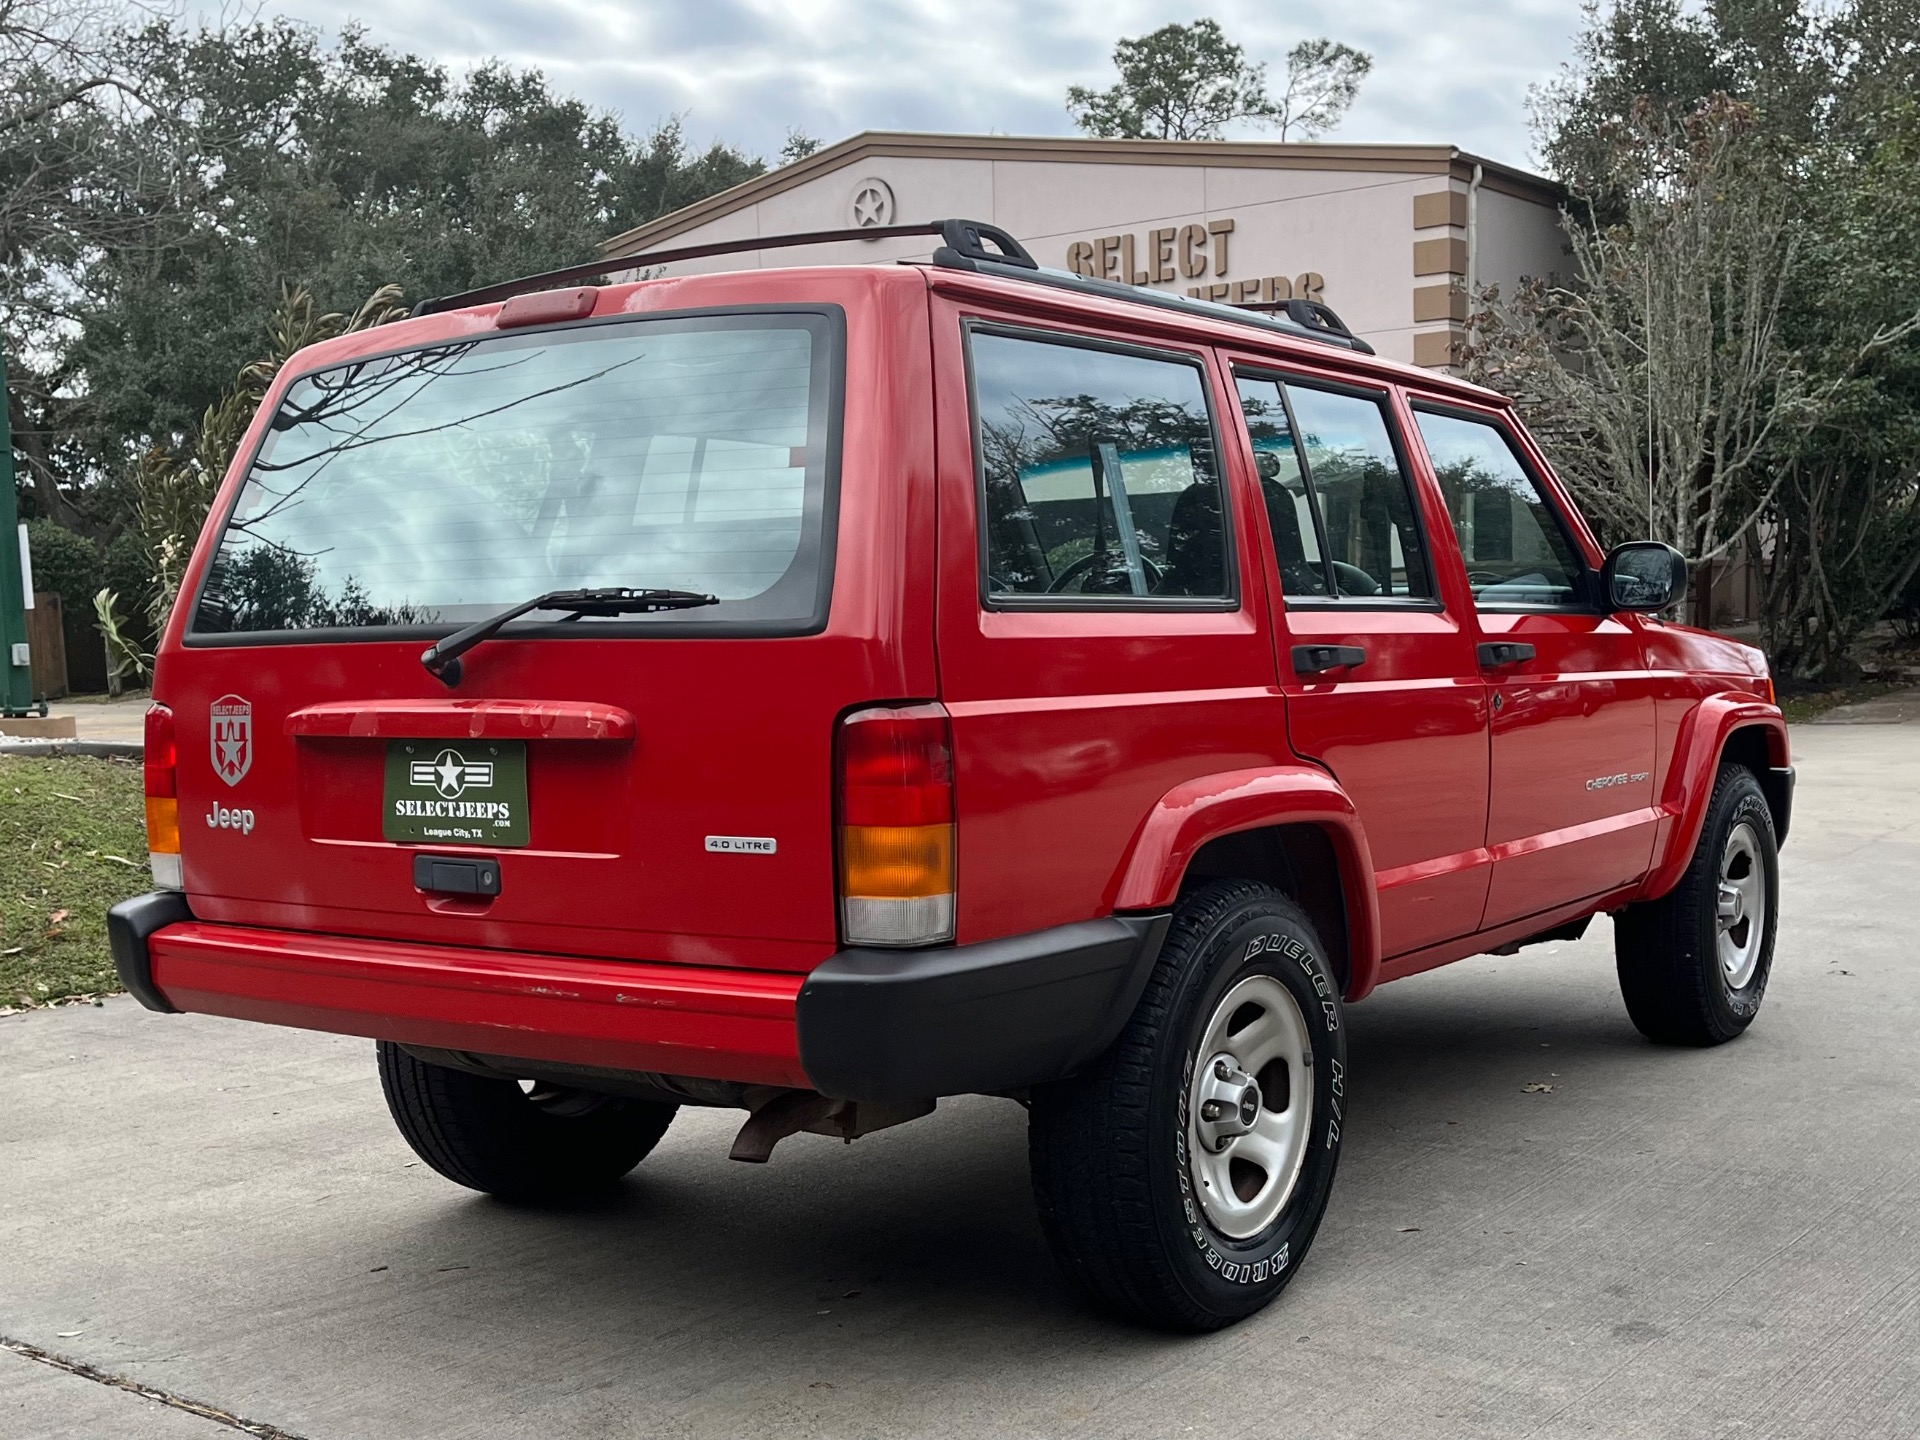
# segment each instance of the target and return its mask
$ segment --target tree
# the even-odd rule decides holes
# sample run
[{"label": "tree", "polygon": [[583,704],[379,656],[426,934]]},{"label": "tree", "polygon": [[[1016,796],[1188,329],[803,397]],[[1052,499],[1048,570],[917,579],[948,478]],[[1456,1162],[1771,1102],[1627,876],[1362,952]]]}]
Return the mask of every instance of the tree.
[{"label": "tree", "polygon": [[1650,530],[1705,560],[1740,548],[1758,568],[1766,637],[1777,673],[1791,681],[1845,677],[1850,647],[1895,605],[1920,569],[1920,107],[1920,5],[1914,0],[1724,0],[1685,9],[1675,0],[1590,0],[1574,63],[1535,99],[1541,149],[1571,190],[1568,276],[1533,282],[1515,296],[1480,296],[1468,369],[1515,393],[1584,502],[1617,537]]},{"label": "tree", "polygon": [[168,135],[160,122],[134,123],[141,110],[138,77],[124,64],[106,6],[83,0],[53,5],[42,0],[0,0],[0,332],[6,348],[9,412],[18,473],[38,513],[73,525],[80,515],[58,482],[67,457],[65,416],[72,408],[74,386],[59,361],[71,334],[73,275],[93,257],[150,240],[155,216],[167,206],[178,185]]},{"label": "tree", "polygon": [[331,42],[311,28],[280,20],[217,30],[160,22],[96,37],[94,49],[139,97],[138,108],[112,106],[91,90],[70,109],[72,163],[56,190],[87,198],[99,221],[54,212],[23,260],[0,252],[9,286],[42,306],[33,365],[18,388],[15,426],[25,468],[36,480],[34,510],[107,537],[130,517],[133,467],[155,445],[177,453],[246,357],[289,283],[308,288],[320,310],[349,310],[377,286],[393,281],[415,297],[446,293],[591,257],[607,236],[760,174],[765,163],[717,141],[701,150],[688,143],[679,117],[632,136],[611,115],[554,92],[540,74],[489,62],[460,77],[435,63],[374,44],[353,28]]},{"label": "tree", "polygon": [[1815,408],[1780,321],[1796,243],[1782,176],[1753,141],[1752,109],[1722,97],[1677,124],[1647,108],[1613,134],[1608,177],[1622,214],[1614,226],[1569,226],[1572,272],[1567,283],[1536,285],[1504,317],[1503,329],[1483,318],[1470,364],[1481,377],[1524,398],[1555,446],[1557,467],[1605,534],[1657,538],[1676,546],[1696,564],[1718,559],[1743,538],[1774,500],[1781,476],[1769,462],[1771,441],[1810,422]]},{"label": "tree", "polygon": [[1172,23],[1143,36],[1119,40],[1112,54],[1120,83],[1099,92],[1077,84],[1068,89],[1066,107],[1082,130],[1101,138],[1222,139],[1227,127],[1240,121],[1277,127],[1283,141],[1292,133],[1306,139],[1333,128],[1352,104],[1373,61],[1366,53],[1323,38],[1300,42],[1288,54],[1288,86],[1277,101],[1267,92],[1266,65],[1248,62],[1242,47],[1227,39],[1217,21],[1204,17],[1186,25]]},{"label": "tree", "polygon": [[1287,82],[1273,120],[1282,142],[1297,132],[1300,139],[1310,139],[1334,129],[1357,98],[1360,86],[1372,69],[1373,59],[1368,53],[1323,37],[1299,42],[1288,51]]}]

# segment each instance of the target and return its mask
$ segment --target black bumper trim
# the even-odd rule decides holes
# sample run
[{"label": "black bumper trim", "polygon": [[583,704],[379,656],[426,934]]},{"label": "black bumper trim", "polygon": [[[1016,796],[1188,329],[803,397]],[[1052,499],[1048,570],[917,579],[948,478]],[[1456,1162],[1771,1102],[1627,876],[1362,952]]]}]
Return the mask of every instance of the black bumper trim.
[{"label": "black bumper trim", "polygon": [[108,941],[122,986],[146,1008],[161,1013],[178,1013],[153,981],[149,951],[150,937],[165,926],[194,918],[183,894],[173,891],[160,891],[136,896],[111,907],[107,916]]},{"label": "black bumper trim", "polygon": [[1787,835],[1792,814],[1796,777],[1796,769],[1791,765],[1783,767],[1770,767],[1767,776],[1763,778],[1763,786],[1774,821],[1776,846],[1783,845]]},{"label": "black bumper trim", "polygon": [[812,971],[798,998],[796,1020],[801,1061],[817,1089],[831,1097],[860,1100],[904,1100],[1013,1089],[1062,1078],[1111,1045],[1139,1000],[1171,919],[1165,913],[1102,918],[975,945],[916,951],[851,949],[839,952]]}]

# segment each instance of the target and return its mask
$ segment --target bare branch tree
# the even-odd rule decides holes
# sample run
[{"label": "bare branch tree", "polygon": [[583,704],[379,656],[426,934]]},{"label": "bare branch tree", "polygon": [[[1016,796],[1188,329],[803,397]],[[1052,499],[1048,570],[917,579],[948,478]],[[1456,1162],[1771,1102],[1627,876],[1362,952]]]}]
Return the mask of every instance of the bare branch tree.
[{"label": "bare branch tree", "polygon": [[1738,103],[1719,96],[1680,125],[1646,114],[1616,138],[1616,178],[1626,205],[1622,223],[1598,230],[1568,219],[1572,274],[1563,285],[1542,280],[1473,317],[1468,370],[1516,394],[1554,447],[1554,461],[1591,515],[1612,535],[1644,534],[1675,545],[1697,564],[1725,556],[1772,506],[1782,476],[1762,461],[1773,441],[1816,422],[1821,404],[1781,333],[1781,316],[1797,243],[1781,179],[1747,142],[1753,114]]}]

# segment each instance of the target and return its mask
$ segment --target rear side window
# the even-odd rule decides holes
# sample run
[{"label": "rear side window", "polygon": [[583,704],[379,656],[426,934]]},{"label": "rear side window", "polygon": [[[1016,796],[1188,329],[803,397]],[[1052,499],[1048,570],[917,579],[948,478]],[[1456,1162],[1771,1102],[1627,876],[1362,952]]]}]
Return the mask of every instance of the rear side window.
[{"label": "rear side window", "polygon": [[1236,381],[1257,464],[1283,588],[1290,597],[1360,600],[1427,600],[1434,594],[1410,483],[1391,429],[1383,397],[1241,374]]},{"label": "rear side window", "polygon": [[824,621],[828,576],[824,522],[832,479],[837,324],[826,314],[748,314],[656,319],[483,336],[368,360],[305,376],[290,386],[224,528],[194,613],[195,635],[460,625],[553,590],[592,587],[674,588],[718,596],[720,604],[656,616],[570,621],[568,634],[594,627],[801,631]]},{"label": "rear side window", "polygon": [[1197,362],[976,330],[970,336],[983,518],[984,584],[988,603],[1160,605],[1191,601],[1225,602],[1232,596],[1227,525],[1205,375]]},{"label": "rear side window", "polygon": [[1451,414],[1417,411],[1417,421],[1447,503],[1477,606],[1493,608],[1505,605],[1566,607],[1578,603],[1578,579],[1583,567],[1544,491],[1520,460],[1502,431],[1490,423]]}]

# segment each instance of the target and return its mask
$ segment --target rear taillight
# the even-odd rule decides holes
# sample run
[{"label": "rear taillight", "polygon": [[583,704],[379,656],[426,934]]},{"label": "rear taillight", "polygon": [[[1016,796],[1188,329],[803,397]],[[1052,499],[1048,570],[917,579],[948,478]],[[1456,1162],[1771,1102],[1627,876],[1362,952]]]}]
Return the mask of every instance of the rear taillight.
[{"label": "rear taillight", "polygon": [[840,726],[837,750],[840,813],[839,862],[842,930],[848,945],[907,946],[949,941],[954,936],[955,892],[953,774],[949,718],[943,706],[927,704],[906,707],[866,709],[847,716]]},{"label": "rear taillight", "polygon": [[154,704],[146,711],[144,735],[144,782],[147,835],[152,875],[157,888],[178,890],[183,888],[177,789],[177,755],[173,712],[164,705]]}]

